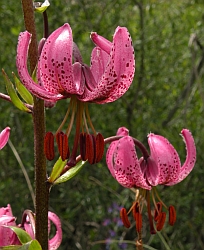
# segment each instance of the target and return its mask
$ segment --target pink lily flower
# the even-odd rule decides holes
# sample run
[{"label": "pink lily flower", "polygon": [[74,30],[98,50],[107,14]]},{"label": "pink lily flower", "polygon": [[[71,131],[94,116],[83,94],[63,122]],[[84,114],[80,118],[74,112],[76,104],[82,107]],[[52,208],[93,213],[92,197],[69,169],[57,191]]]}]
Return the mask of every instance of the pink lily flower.
[{"label": "pink lily flower", "polygon": [[7,127],[0,133],[0,150],[5,146],[8,141],[10,133],[10,129],[11,128]]},{"label": "pink lily flower", "polygon": [[91,38],[97,46],[93,49],[91,57],[91,65],[90,67],[83,63],[81,57],[80,53],[76,45],[73,41],[71,27],[66,23],[52,33],[45,42],[40,55],[37,72],[39,85],[34,82],[28,72],[27,65],[27,57],[29,45],[31,38],[31,34],[26,31],[20,34],[17,49],[17,58],[16,62],[19,75],[22,82],[29,91],[36,96],[42,99],[50,101],[56,101],[64,98],[68,98],[74,95],[79,100],[85,102],[105,103],[112,102],[118,99],[127,91],[131,84],[134,76],[135,67],[134,52],[129,32],[125,27],[118,27],[115,32],[113,38],[113,43],[93,32],[91,34]]},{"label": "pink lily flower", "polygon": [[167,139],[162,136],[151,133],[147,136],[151,154],[145,160],[142,156],[139,160],[136,151],[134,138],[130,137],[126,128],[120,128],[117,133],[118,136],[124,136],[117,141],[112,142],[107,152],[107,156],[106,156],[108,168],[115,179],[122,185],[129,188],[134,187],[140,187],[144,189],[150,190],[152,186],[156,186],[160,184],[169,186],[177,184],[187,177],[187,176],[192,170],[195,164],[196,158],[196,150],[194,140],[189,130],[184,129],[180,132],[186,144],[187,154],[186,160],[182,166],[177,152]]},{"label": "pink lily flower", "polygon": [[[4,227],[7,226],[17,226],[15,222],[16,218],[15,217],[14,218],[12,212],[11,207],[8,203],[7,207],[4,207],[0,208],[0,247],[11,245],[21,245],[20,241],[19,241],[17,236],[10,228]],[[49,241],[49,250],[56,250],[60,246],[62,239],[62,234],[61,223],[59,217],[55,214],[49,211],[48,214],[48,223],[49,233],[50,231],[50,223],[53,222],[53,223],[56,227],[56,232],[55,236],[51,239]],[[32,224],[27,216],[25,223],[24,221],[24,225],[18,225],[18,227],[24,228],[24,229],[31,237],[33,239],[35,238],[34,233],[35,235],[34,229],[34,225],[30,225]]]},{"label": "pink lily flower", "polygon": [[9,204],[4,208],[5,207],[0,208],[0,247],[6,246],[9,245],[20,245],[20,242],[17,237],[15,233],[9,228],[5,227],[6,226],[16,226],[15,220],[17,219],[14,217],[13,216],[11,208]]},{"label": "pink lily flower", "polygon": [[[116,137],[110,138],[111,143],[106,156],[107,165],[113,177],[124,187],[131,188],[135,191],[136,197],[132,206],[127,213],[126,208],[122,208],[120,213],[123,223],[126,227],[130,227],[130,223],[127,215],[132,211],[136,224],[136,230],[139,236],[137,243],[142,244],[141,232],[142,230],[142,211],[145,203],[147,209],[151,234],[156,234],[155,227],[157,231],[160,231],[164,225],[167,213],[162,211],[163,207],[168,210],[169,216],[169,223],[172,227],[176,220],[176,209],[171,204],[168,208],[158,195],[158,193],[155,186],[162,185],[172,186],[180,182],[186,178],[195,166],[196,158],[196,149],[193,137],[190,131],[186,129],[180,131],[186,145],[187,156],[185,161],[182,166],[177,152],[169,141],[162,136],[151,133],[148,136],[148,142],[150,149],[150,156],[143,144],[129,135],[129,132],[126,128],[122,127],[118,129]],[[150,194],[151,194],[154,207],[154,219],[152,216],[150,201]],[[140,149],[143,155],[139,160],[137,157],[136,146]],[[156,202],[156,197],[160,201]]]}]

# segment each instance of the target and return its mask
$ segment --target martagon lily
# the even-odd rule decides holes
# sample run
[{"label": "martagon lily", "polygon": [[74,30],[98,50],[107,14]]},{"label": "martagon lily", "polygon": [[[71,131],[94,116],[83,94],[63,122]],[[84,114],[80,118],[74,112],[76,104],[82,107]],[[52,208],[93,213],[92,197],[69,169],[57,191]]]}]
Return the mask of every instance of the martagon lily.
[{"label": "martagon lily", "polygon": [[114,101],[119,98],[127,91],[131,84],[134,76],[135,67],[134,52],[129,32],[125,27],[118,27],[115,32],[113,38],[113,42],[108,41],[103,37],[94,32],[91,33],[91,38],[97,46],[93,49],[91,57],[91,65],[90,67],[83,63],[80,53],[76,45],[73,41],[71,26],[66,22],[64,25],[53,32],[45,42],[41,52],[37,69],[38,73],[38,85],[34,82],[28,72],[27,65],[27,58],[29,45],[31,38],[31,34],[27,31],[20,33],[17,49],[17,58],[16,62],[19,75],[22,82],[31,93],[42,99],[55,101],[61,99],[68,98],[74,95],[81,101],[89,101],[99,103],[106,103]]},{"label": "martagon lily", "polygon": [[[19,241],[17,236],[13,230],[8,227],[12,226],[21,228],[25,230],[31,237],[33,240],[35,237],[35,223],[33,215],[31,211],[27,210],[25,211],[22,219],[22,223],[18,225],[16,225],[16,219],[13,215],[12,210],[10,204],[9,204],[5,207],[0,208],[0,247],[11,245],[21,245],[20,241]],[[51,239],[49,241],[49,250],[54,250],[58,249],[61,243],[62,239],[62,234],[61,223],[59,217],[55,214],[49,211],[48,213],[49,231],[50,234],[50,224],[52,221],[56,228],[56,232],[55,236]]]},{"label": "martagon lily", "polygon": [[[32,37],[27,31],[20,33],[17,49],[17,56],[16,63],[19,75],[22,82],[31,93],[39,98],[53,102],[66,98],[71,98],[67,113],[61,125],[55,134],[57,141],[60,155],[63,160],[68,159],[68,165],[73,167],[76,163],[76,156],[78,149],[79,141],[80,143],[80,150],[83,160],[88,160],[91,164],[96,163],[100,160],[103,155],[103,143],[100,147],[100,151],[97,155],[93,156],[96,151],[97,146],[92,140],[97,141],[97,134],[91,121],[88,110],[87,102],[92,102],[102,104],[112,102],[121,97],[129,88],[133,80],[135,69],[134,50],[129,32],[126,27],[117,27],[113,36],[113,41],[111,42],[94,32],[91,33],[91,39],[96,45],[92,51],[90,66],[83,63],[81,54],[77,46],[73,41],[72,30],[69,24],[66,23],[56,30],[49,36],[40,50],[39,61],[37,67],[37,72],[38,84],[36,84],[28,73],[27,64],[27,60],[29,44]],[[49,138],[53,137],[49,133],[45,140],[45,154],[48,160],[52,160],[54,155]],[[69,152],[67,140],[70,134],[75,119],[76,123],[76,130],[73,148],[69,158]],[[66,132],[61,131],[70,114],[70,120]],[[99,135],[100,141],[104,141],[102,135]],[[93,134],[90,134],[90,127]],[[89,150],[86,150],[89,143]],[[79,134],[82,130],[82,135]]]},{"label": "martagon lily", "polygon": [[[142,227],[141,214],[144,201],[147,205],[151,233],[155,233],[151,212],[150,203],[150,192],[151,194],[155,209],[155,213],[154,218],[157,231],[161,230],[164,224],[166,216],[166,213],[162,212],[162,205],[169,210],[169,224],[174,225],[176,218],[176,213],[173,206],[169,206],[169,208],[161,201],[155,188],[158,185],[162,185],[171,186],[177,184],[186,178],[195,166],[196,158],[196,149],[193,137],[190,131],[186,129],[181,130],[181,134],[185,142],[187,151],[186,160],[182,166],[180,160],[178,153],[169,141],[162,136],[151,133],[148,136],[148,142],[150,149],[150,155],[142,143],[129,135],[129,131],[124,126],[118,129],[116,140],[111,143],[107,152],[106,158],[108,167],[113,177],[123,186],[129,188],[136,189],[136,199],[128,214],[123,208],[121,215],[125,225],[129,226],[127,215],[132,211],[136,221],[137,231],[140,237]],[[139,148],[143,155],[139,160],[137,155],[136,148]],[[156,202],[156,197],[160,201]]]}]

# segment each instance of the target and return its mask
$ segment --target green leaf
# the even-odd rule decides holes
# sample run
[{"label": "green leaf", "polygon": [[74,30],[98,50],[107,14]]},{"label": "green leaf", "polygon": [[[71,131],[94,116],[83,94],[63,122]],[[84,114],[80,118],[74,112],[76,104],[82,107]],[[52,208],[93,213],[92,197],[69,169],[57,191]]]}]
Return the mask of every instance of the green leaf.
[{"label": "green leaf", "polygon": [[42,250],[42,249],[38,241],[37,240],[34,240],[30,241],[23,245],[13,245],[2,247],[0,247],[0,250],[17,250],[15,249],[22,250]]},{"label": "green leaf", "polygon": [[0,250],[12,250],[21,249],[22,246],[18,245],[12,245],[8,246],[0,247]]},{"label": "green leaf", "polygon": [[25,231],[22,229],[18,227],[10,226],[8,227],[11,228],[16,234],[21,243],[24,244],[32,240],[31,236]]},{"label": "green leaf", "polygon": [[40,4],[39,6],[35,5],[35,10],[40,13],[44,12],[49,6],[50,4],[48,0],[45,0],[44,3]]},{"label": "green leaf", "polygon": [[16,76],[13,72],[13,74],[14,79],[16,86],[17,90],[20,95],[25,101],[27,103],[31,105],[33,105],[33,96],[31,94],[20,81]]},{"label": "green leaf", "polygon": [[57,184],[68,181],[69,180],[77,174],[78,174],[78,173],[82,168],[85,165],[86,161],[81,161],[77,163],[76,166],[75,166],[70,169],[56,180],[55,182],[54,180],[54,185]]},{"label": "green leaf", "polygon": [[38,241],[36,240],[31,240],[33,241],[29,242],[23,246],[28,245],[29,246],[28,250],[42,250],[42,249]]},{"label": "green leaf", "polygon": [[6,84],[6,88],[9,95],[14,105],[19,109],[26,112],[31,112],[30,109],[27,108],[24,104],[19,98],[16,92],[12,83],[8,77],[4,70],[2,70],[3,76]]},{"label": "green leaf", "polygon": [[58,159],[53,167],[51,174],[48,181],[51,183],[53,183],[59,176],[65,166],[67,162],[66,160],[64,161],[63,162],[61,157],[58,158],[60,159]]}]

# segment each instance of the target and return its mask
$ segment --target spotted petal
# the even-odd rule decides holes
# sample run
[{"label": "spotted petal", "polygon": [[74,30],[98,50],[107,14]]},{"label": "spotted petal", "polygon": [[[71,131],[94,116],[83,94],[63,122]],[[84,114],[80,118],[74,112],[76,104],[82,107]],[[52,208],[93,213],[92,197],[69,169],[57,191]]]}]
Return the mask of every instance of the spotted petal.
[{"label": "spotted petal", "polygon": [[175,182],[178,180],[178,176],[180,172],[181,166],[179,155],[172,145],[165,137],[151,133],[148,136],[148,141],[150,148],[151,155],[152,159],[154,159],[158,166],[160,172],[158,184],[166,184],[171,182]]},{"label": "spotted petal", "polygon": [[109,169],[113,176],[119,183],[125,187],[129,188],[134,187],[139,187],[150,190],[151,186],[147,183],[143,173],[141,169],[140,165],[135,148],[134,142],[131,136],[125,136],[112,144],[108,150],[107,155],[107,164]]},{"label": "spotted petal", "polygon": [[[114,167],[113,169],[113,162],[112,158],[116,148],[118,142],[116,141],[115,141],[111,143],[108,149],[106,156],[107,165],[113,177],[116,179]],[[121,136],[127,136],[129,135],[129,131],[128,129],[124,127],[120,127],[118,130],[116,135]]]},{"label": "spotted petal", "polygon": [[[130,35],[125,27],[118,27],[115,32],[112,43],[100,36],[96,33],[92,33],[91,37],[95,44],[99,47],[104,51],[109,54],[108,58],[98,50],[98,60],[96,55],[92,55],[92,65],[91,70],[93,75],[95,79],[99,81],[95,89],[87,96],[83,97],[83,101],[92,101],[98,103],[106,103],[115,101],[119,98],[127,91],[131,84],[134,76],[135,67],[134,52]],[[99,60],[103,57],[102,67],[106,66],[105,67],[102,75],[102,70]],[[94,69],[98,68],[99,70],[95,73]],[[94,65],[96,62],[96,66]],[[99,80],[100,74],[101,76]]]},{"label": "spotted petal", "polygon": [[44,87],[39,85],[35,83],[29,74],[27,66],[28,51],[31,38],[31,34],[29,32],[25,31],[26,32],[21,32],[18,39],[17,52],[16,64],[18,72],[19,75],[22,82],[27,89],[33,94],[38,97],[42,99],[55,101],[63,98],[63,96],[59,94],[53,94],[48,92]]},{"label": "spotted petal", "polygon": [[72,35],[72,31],[70,26],[67,22],[65,24],[53,32],[48,38],[43,47],[42,52],[40,58],[39,67],[41,80],[46,90],[55,94],[60,93],[78,94],[81,95],[84,91],[84,86],[81,86],[80,82],[74,80],[73,76],[72,63],[73,40]]},{"label": "spotted petal", "polygon": [[187,177],[194,167],[195,166],[196,158],[196,149],[194,140],[192,135],[190,131],[186,129],[184,129],[181,131],[181,135],[183,136],[184,141],[186,145],[187,155],[186,154],[186,159],[182,167],[181,168],[180,175],[179,173],[178,179],[176,183],[172,182],[171,182],[166,185],[172,185],[176,184],[180,182]]}]

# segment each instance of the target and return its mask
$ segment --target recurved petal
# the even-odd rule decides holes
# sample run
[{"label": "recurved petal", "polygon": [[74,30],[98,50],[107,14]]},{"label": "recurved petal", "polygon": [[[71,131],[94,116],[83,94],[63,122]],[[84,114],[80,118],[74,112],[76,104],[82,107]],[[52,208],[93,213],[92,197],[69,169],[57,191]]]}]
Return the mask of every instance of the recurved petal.
[{"label": "recurved petal", "polygon": [[106,156],[106,162],[110,172],[112,176],[116,179],[115,171],[113,163],[113,155],[117,146],[117,143],[119,142],[115,141],[111,143],[107,151]]},{"label": "recurved petal", "polygon": [[19,76],[22,82],[27,89],[34,95],[42,99],[55,101],[63,98],[62,97],[61,95],[55,95],[51,94],[45,90],[42,86],[39,85],[34,82],[29,74],[27,66],[27,64],[28,50],[31,38],[31,34],[29,32],[25,31],[26,32],[21,32],[18,39],[17,52],[16,64]]},{"label": "recurved petal", "polygon": [[67,22],[64,25],[57,29],[49,36],[44,45],[41,53],[39,65],[40,75],[41,79],[46,90],[55,94],[59,93],[66,94],[78,94],[78,86],[74,82],[73,78],[72,63],[72,54],[73,44],[72,31],[70,26]]},{"label": "recurved petal", "polygon": [[137,156],[133,139],[129,136],[125,136],[119,140],[111,157],[116,180],[122,185],[129,188],[134,187],[139,187],[150,190],[151,186],[147,183],[141,170],[139,161]]},{"label": "recurved petal", "polygon": [[187,151],[186,159],[182,167],[180,173],[176,182],[170,182],[166,185],[172,185],[176,184],[180,182],[187,177],[194,167],[195,166],[196,158],[196,148],[194,140],[192,135],[190,131],[186,129],[183,129],[181,132],[181,134],[183,138],[186,145],[186,153]]},{"label": "recurved petal", "polygon": [[112,43],[110,41],[103,37],[99,35],[95,32],[92,32],[90,37],[95,44],[95,45],[99,47],[104,51],[109,54],[110,54],[111,49],[112,45]]},{"label": "recurved petal", "polygon": [[[134,53],[134,49],[132,45],[132,41],[130,35],[128,31],[125,27],[118,27],[115,32],[114,37],[113,35],[113,40],[109,57],[105,70],[97,86],[91,94],[90,93],[89,100],[98,103],[106,103],[115,101],[119,98],[127,91],[131,84],[134,76],[135,66]],[[101,44],[101,35],[98,43],[96,38],[94,41],[95,43],[103,49],[103,47]],[[94,61],[92,61],[92,66],[94,69]]]},{"label": "recurved petal", "polygon": [[150,133],[148,136],[148,141],[150,148],[151,156],[153,160],[157,163],[159,170],[160,174],[159,177],[158,184],[162,184],[166,185],[169,183],[173,182],[177,182],[179,175],[181,167],[180,159],[177,152],[172,145],[167,139],[162,136],[153,134],[154,133]]},{"label": "recurved petal", "polygon": [[[118,141],[115,141],[111,143],[107,151],[106,155],[106,159],[107,165],[113,177],[114,177],[116,180],[115,171],[113,167],[113,156],[118,143]],[[128,129],[124,127],[120,127],[117,131],[117,136],[127,136],[129,135],[129,131]]]},{"label": "recurved petal", "polygon": [[10,133],[10,129],[11,128],[7,127],[0,133],[0,150],[5,146],[8,141]]},{"label": "recurved petal", "polygon": [[60,246],[62,239],[62,234],[61,223],[59,217],[55,214],[49,211],[48,214],[48,219],[52,221],[54,224],[56,228],[56,232],[55,236],[51,239],[49,241],[49,250],[54,250],[58,249],[59,245]]},{"label": "recurved petal", "polygon": [[35,237],[34,232],[29,220],[27,218],[27,220],[24,224],[24,228],[27,233],[28,233],[33,240]]}]

